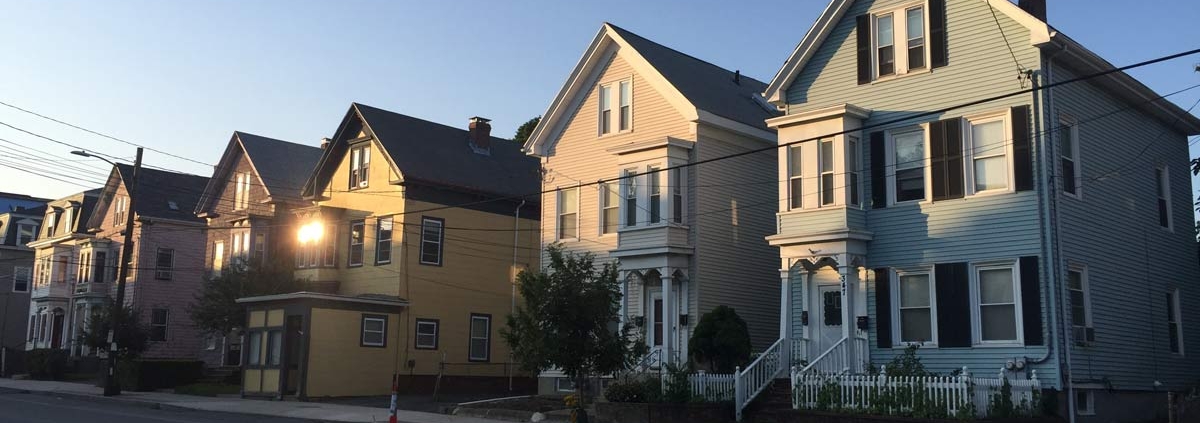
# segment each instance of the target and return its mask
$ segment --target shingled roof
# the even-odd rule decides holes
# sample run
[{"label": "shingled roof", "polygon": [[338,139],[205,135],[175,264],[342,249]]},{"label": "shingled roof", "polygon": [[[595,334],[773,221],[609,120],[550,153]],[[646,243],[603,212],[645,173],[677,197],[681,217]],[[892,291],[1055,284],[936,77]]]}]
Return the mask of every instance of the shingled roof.
[{"label": "shingled roof", "polygon": [[[205,222],[194,214],[194,210],[210,178],[200,176],[148,168],[143,166],[139,171],[137,184],[134,191],[136,198],[134,212],[140,217],[144,217],[196,222]],[[131,185],[133,166],[126,164],[116,164],[115,171],[119,176],[122,184],[127,187]],[[111,192],[106,192],[105,197],[111,196]],[[97,226],[94,223],[88,226]]]},{"label": "shingled roof", "polygon": [[767,128],[765,120],[780,114],[772,110],[768,110],[764,104],[755,99],[765,90],[768,84],[742,74],[736,78],[734,72],[654,42],[610,23],[606,23],[627,42],[677,89],[685,97],[697,108],[720,116],[763,129]]},{"label": "shingled roof", "polygon": [[[469,143],[467,130],[445,125],[353,102],[349,113],[360,116],[365,125],[383,147],[406,182],[416,182],[444,187],[470,193],[504,197],[530,196],[528,201],[536,201],[540,187],[539,160],[525,155],[517,143],[507,139],[490,136],[490,148],[487,154],[474,152]],[[327,156],[339,154],[343,149],[330,147],[323,161],[335,159]],[[326,178],[319,169],[313,178]],[[354,117],[348,116],[344,126]],[[306,186],[306,190],[312,190],[313,186]]]},{"label": "shingled roof", "polygon": [[247,155],[250,159],[271,196],[278,199],[299,200],[302,188],[323,153],[321,148],[284,141],[239,131],[234,133],[241,141]]}]

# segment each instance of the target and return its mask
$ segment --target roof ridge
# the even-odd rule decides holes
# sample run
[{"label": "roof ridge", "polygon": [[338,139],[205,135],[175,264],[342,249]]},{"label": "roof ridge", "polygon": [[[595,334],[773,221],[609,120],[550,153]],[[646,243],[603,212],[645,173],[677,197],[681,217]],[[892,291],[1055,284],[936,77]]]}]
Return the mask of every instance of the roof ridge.
[{"label": "roof ridge", "polygon": [[649,43],[678,54],[685,57],[703,64],[723,70],[731,73],[736,72],[742,77],[766,85],[767,83],[741,72],[740,69],[730,70],[724,67],[673,48],[657,42],[609,22],[605,22],[605,24],[625,34],[634,36]]},{"label": "roof ridge", "polygon": [[[360,106],[403,117],[451,129],[468,134],[469,134],[469,130],[458,127],[418,117],[373,106],[356,102],[351,103],[356,106]],[[511,139],[507,138],[498,137],[494,135],[488,135],[492,138],[503,140],[511,141]]]}]

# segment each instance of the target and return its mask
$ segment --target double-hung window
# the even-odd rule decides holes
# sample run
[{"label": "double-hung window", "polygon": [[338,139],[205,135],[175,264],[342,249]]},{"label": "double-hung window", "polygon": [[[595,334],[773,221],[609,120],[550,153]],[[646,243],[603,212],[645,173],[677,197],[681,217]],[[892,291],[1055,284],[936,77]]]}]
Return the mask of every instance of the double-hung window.
[{"label": "double-hung window", "polygon": [[608,134],[612,132],[612,87],[609,85],[601,85],[599,88],[599,133],[602,135]]},{"label": "double-hung window", "polygon": [[1076,345],[1087,345],[1094,340],[1092,325],[1089,294],[1087,288],[1086,272],[1083,268],[1072,266],[1067,273],[1067,286],[1070,299],[1070,313],[1072,325],[1072,335]]},{"label": "double-hung window", "polygon": [[559,188],[557,195],[557,206],[558,214],[557,219],[558,239],[576,239],[579,237],[578,230],[578,223],[579,215],[578,210],[579,202],[579,187],[571,187],[569,188]]},{"label": "double-hung window", "polygon": [[625,204],[625,227],[633,227],[637,225],[638,207],[638,183],[637,185],[638,171],[631,169],[624,170],[623,180]]},{"label": "double-hung window", "polygon": [[32,276],[31,268],[27,267],[13,267],[13,281],[12,292],[29,292],[30,288],[30,283]]},{"label": "double-hung window", "polygon": [[1058,130],[1060,154],[1060,177],[1062,181],[1062,188],[1064,193],[1074,196],[1080,196],[1081,172],[1079,161],[1079,152],[1077,127],[1066,121],[1060,121],[1060,125]]},{"label": "double-hung window", "polygon": [[156,258],[155,279],[162,280],[171,280],[173,276],[174,254],[174,250],[167,248],[158,248]]},{"label": "double-hung window", "polygon": [[438,349],[439,320],[433,319],[416,319],[415,338],[415,349],[427,349],[434,350]]},{"label": "double-hung window", "polygon": [[971,157],[968,175],[973,182],[973,192],[978,193],[990,191],[1001,191],[1009,189],[1011,173],[1010,169],[1009,150],[1012,144],[1008,142],[1006,121],[1004,115],[975,119],[967,119],[967,150]]},{"label": "double-hung window", "polygon": [[249,196],[250,176],[249,172],[237,172],[235,180],[235,193],[234,210],[241,210],[248,207]]},{"label": "double-hung window", "polygon": [[364,314],[361,320],[361,331],[360,346],[367,347],[386,347],[387,322],[387,316],[382,315]]},{"label": "double-hung window", "polygon": [[894,15],[890,13],[875,16],[875,34],[876,44],[875,51],[877,75],[881,76],[892,75],[896,72],[895,61]]},{"label": "double-hung window", "polygon": [[599,185],[600,189],[601,219],[601,234],[611,234],[616,233],[619,226],[620,195],[619,188],[607,183],[603,183]]},{"label": "double-hung window", "polygon": [[906,201],[925,200],[925,145],[924,132],[920,130],[892,133],[892,144],[893,150],[891,155],[893,170],[893,202],[897,203]]},{"label": "double-hung window", "polygon": [[908,70],[919,69],[925,67],[925,37],[924,22],[925,16],[923,7],[918,6],[911,8],[905,10],[906,21],[907,65]]},{"label": "double-hung window", "polygon": [[659,223],[661,219],[661,211],[662,207],[661,196],[662,191],[661,182],[661,170],[656,167],[650,167],[647,172],[649,197],[649,223],[654,224]]},{"label": "double-hung window", "polygon": [[936,320],[934,310],[935,289],[931,274],[926,271],[920,272],[897,272],[898,328],[901,342],[906,344],[911,343],[936,343]]},{"label": "double-hung window", "polygon": [[108,260],[107,251],[95,251],[91,260],[91,272],[92,270],[91,282],[96,283],[102,283],[106,282]]},{"label": "double-hung window", "polygon": [[376,246],[376,264],[385,264],[391,262],[393,229],[393,216],[379,217],[377,221]]},{"label": "double-hung window", "polygon": [[362,219],[350,222],[349,243],[348,266],[360,266],[363,265],[365,233],[365,223]]},{"label": "double-hung window", "polygon": [[349,189],[363,188],[368,187],[370,158],[370,145],[365,143],[351,148],[350,155]]},{"label": "double-hung window", "polygon": [[926,9],[923,4],[906,8],[886,10],[873,16],[873,51],[870,58],[874,61],[874,75],[875,79],[896,75],[902,75],[927,68],[928,64],[928,37],[926,21]]},{"label": "double-hung window", "polygon": [[618,130],[623,132],[631,129],[631,81],[627,80],[618,83],[619,91],[619,119]]},{"label": "double-hung window", "polygon": [[444,226],[444,220],[439,218],[427,217],[422,217],[422,223],[420,257],[420,264],[441,266],[443,262]]},{"label": "double-hung window", "polygon": [[1170,205],[1170,188],[1167,167],[1157,167],[1155,171],[1156,192],[1157,200],[1158,223],[1162,228],[1171,229],[1171,225],[1172,221],[1169,207]]},{"label": "double-hung window", "polygon": [[861,197],[859,181],[860,167],[860,159],[859,141],[857,137],[849,136],[847,143],[847,182],[849,194],[849,204],[856,206],[860,205]]},{"label": "double-hung window", "polygon": [[150,336],[150,341],[163,342],[167,341],[169,317],[169,309],[156,308],[151,311]]},{"label": "double-hung window", "polygon": [[114,203],[114,219],[113,226],[119,226],[125,224],[128,201],[128,197],[124,196],[116,196]]},{"label": "double-hung window", "polygon": [[684,177],[685,173],[683,168],[677,167],[671,170],[671,174],[672,208],[672,222],[679,224],[683,224],[683,219],[684,202],[683,199],[683,187],[685,183]]},{"label": "double-hung window", "polygon": [[25,224],[17,224],[17,243],[22,246],[31,242],[34,240],[37,229],[35,225]]},{"label": "double-hung window", "polygon": [[267,239],[266,241],[267,233],[254,233],[253,249],[251,253],[252,260],[256,263],[263,263],[266,257],[266,249]]},{"label": "double-hung window", "polygon": [[[213,276],[220,276],[223,269],[224,255],[224,242],[219,240],[214,242],[211,269]],[[298,265],[302,266],[306,263],[302,260],[297,260]],[[308,249],[301,245],[300,251],[305,251]]]},{"label": "double-hung window", "polygon": [[1180,294],[1178,289],[1167,293],[1166,297],[1167,303],[1167,323],[1169,346],[1172,353],[1183,355],[1184,351],[1182,338],[1183,334],[1180,306]]},{"label": "double-hung window", "polygon": [[1019,313],[1017,299],[1018,298],[1015,268],[1011,265],[976,266],[974,277],[977,309],[979,341],[983,343],[1012,343],[1020,341],[1019,330]]},{"label": "double-hung window", "polygon": [[470,319],[469,361],[476,362],[485,362],[490,360],[490,344],[491,316],[484,314],[476,314],[472,313]]},{"label": "double-hung window", "polygon": [[835,187],[834,144],[832,140],[819,140],[819,161],[818,165],[820,174],[819,185],[821,196],[821,205],[832,205],[835,201]]},{"label": "double-hung window", "polygon": [[[599,106],[598,117],[599,134],[604,135],[612,133],[614,129],[618,132],[625,132],[631,130],[632,124],[632,81],[627,79],[618,82],[605,84],[598,87]],[[614,107],[616,107],[616,116],[614,116]]]},{"label": "double-hung window", "polygon": [[803,190],[802,161],[803,157],[802,152],[803,145],[797,144],[788,147],[788,188],[789,208],[795,210],[801,209],[803,204]]}]

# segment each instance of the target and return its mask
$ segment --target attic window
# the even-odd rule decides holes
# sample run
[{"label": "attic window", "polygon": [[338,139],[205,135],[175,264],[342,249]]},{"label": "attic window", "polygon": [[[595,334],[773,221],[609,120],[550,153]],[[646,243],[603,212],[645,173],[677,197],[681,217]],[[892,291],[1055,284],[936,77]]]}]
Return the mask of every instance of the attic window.
[{"label": "attic window", "polygon": [[178,204],[174,201],[168,201],[168,208],[173,211],[178,211],[179,209]]},{"label": "attic window", "polygon": [[[604,135],[616,132],[626,132],[631,130],[632,124],[632,91],[631,80],[626,79],[612,83],[604,84],[599,87],[599,134]],[[614,116],[614,106],[617,108]],[[616,122],[614,126],[614,117]]]}]

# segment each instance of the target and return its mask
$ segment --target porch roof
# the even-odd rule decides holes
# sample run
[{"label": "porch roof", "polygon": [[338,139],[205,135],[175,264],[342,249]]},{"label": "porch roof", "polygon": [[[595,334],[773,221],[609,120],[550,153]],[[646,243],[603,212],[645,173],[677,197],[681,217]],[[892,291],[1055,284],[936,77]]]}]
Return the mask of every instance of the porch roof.
[{"label": "porch roof", "polygon": [[382,295],[369,295],[351,296],[304,291],[290,293],[266,295],[260,296],[240,298],[235,301],[240,304],[258,303],[295,300],[318,300],[362,304],[378,305],[398,307],[405,307],[409,306],[409,301],[399,297]]}]

